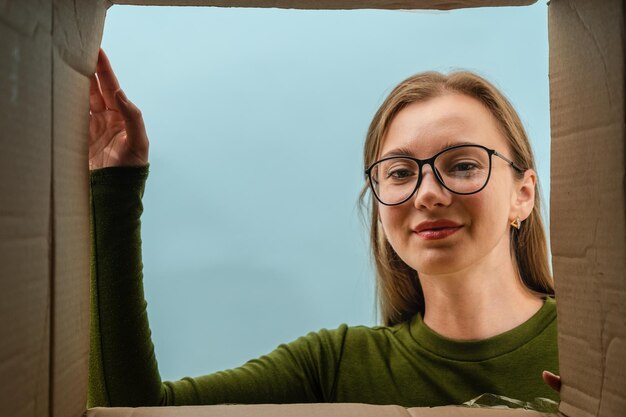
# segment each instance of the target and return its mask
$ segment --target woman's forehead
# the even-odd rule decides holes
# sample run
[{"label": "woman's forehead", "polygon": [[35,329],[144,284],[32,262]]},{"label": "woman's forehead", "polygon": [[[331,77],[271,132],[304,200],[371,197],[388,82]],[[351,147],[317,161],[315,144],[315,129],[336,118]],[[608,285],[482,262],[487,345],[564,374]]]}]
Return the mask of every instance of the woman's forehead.
[{"label": "woman's forehead", "polygon": [[498,127],[498,123],[495,118],[485,106],[477,100],[465,95],[455,93],[436,97],[423,102],[412,103],[397,114],[391,123],[381,145],[379,156],[385,155],[396,150],[411,150],[410,155],[422,158],[426,158],[447,147],[463,143],[474,143],[493,148],[502,149],[506,142]]}]

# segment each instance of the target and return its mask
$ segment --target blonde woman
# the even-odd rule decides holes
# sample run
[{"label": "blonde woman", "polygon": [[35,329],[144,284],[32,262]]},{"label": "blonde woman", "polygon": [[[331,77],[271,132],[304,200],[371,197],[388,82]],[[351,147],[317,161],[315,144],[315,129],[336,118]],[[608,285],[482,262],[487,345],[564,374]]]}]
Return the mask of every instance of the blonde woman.
[{"label": "blonde woman", "polygon": [[[405,80],[393,90],[373,118],[365,143],[363,202],[370,195],[372,253],[375,259],[382,327],[347,326],[311,333],[235,369],[173,382],[161,382],[154,353],[143,297],[140,228],[141,199],[148,172],[148,141],[140,111],[124,95],[102,50],[95,75],[91,79],[90,161],[93,235],[90,406],[131,406],[242,403],[351,402],[413,406],[460,404],[487,392],[530,402],[536,397],[559,398],[542,380],[542,371],[558,372],[556,313],[532,153],[520,120],[507,100],[488,81],[470,73],[422,73]],[[548,372],[544,377],[556,388],[559,378]]]}]

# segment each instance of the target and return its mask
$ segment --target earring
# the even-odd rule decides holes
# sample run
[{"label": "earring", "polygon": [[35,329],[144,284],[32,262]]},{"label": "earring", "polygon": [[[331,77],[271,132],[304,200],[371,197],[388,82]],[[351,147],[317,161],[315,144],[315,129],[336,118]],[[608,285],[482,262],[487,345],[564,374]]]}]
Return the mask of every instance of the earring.
[{"label": "earring", "polygon": [[521,222],[522,222],[519,217],[517,217],[512,221],[511,220],[510,225],[516,229],[519,230],[521,226]]}]

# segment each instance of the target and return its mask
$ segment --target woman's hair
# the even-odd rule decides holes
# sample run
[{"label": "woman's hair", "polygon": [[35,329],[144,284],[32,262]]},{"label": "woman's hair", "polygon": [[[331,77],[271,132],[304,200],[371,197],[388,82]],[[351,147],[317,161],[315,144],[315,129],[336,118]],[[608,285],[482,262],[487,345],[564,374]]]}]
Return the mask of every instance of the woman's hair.
[{"label": "woman's hair", "polygon": [[[369,127],[364,146],[364,167],[368,167],[378,159],[385,136],[394,117],[410,103],[422,102],[447,93],[460,93],[476,99],[484,105],[496,119],[503,135],[508,142],[513,161],[519,166],[528,169],[535,169],[533,154],[526,134],[518,115],[508,100],[488,81],[470,72],[460,71],[446,75],[436,72],[423,72],[408,78],[395,87],[377,111]],[[374,195],[370,192],[370,243],[376,269],[377,283],[377,300],[382,321],[387,327],[406,321],[418,313],[424,314],[425,304],[423,293],[417,272],[405,263],[390,245],[379,222],[378,205]],[[541,216],[539,187],[536,183],[534,208],[519,230],[511,227],[511,251],[514,255],[520,278],[525,286],[534,293],[554,295],[553,283],[548,258],[547,244]],[[359,196],[362,207],[366,207],[366,196],[368,189],[367,183]]]}]

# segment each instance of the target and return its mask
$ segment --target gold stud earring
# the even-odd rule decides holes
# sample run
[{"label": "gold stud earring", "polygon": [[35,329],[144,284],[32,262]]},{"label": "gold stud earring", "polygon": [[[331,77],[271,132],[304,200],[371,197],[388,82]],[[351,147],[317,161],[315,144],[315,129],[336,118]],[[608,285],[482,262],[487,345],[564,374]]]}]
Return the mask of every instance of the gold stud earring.
[{"label": "gold stud earring", "polygon": [[519,217],[517,217],[512,221],[511,220],[510,225],[516,229],[518,229],[519,230],[521,226],[521,221]]}]

